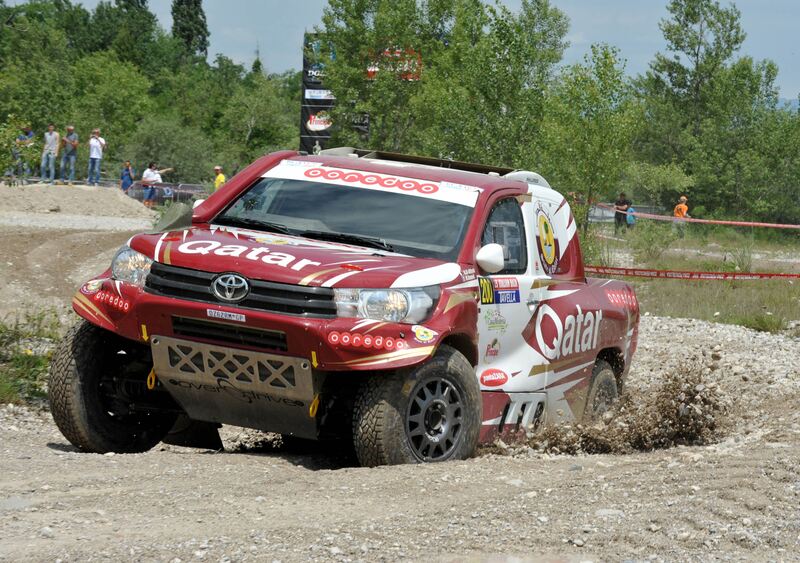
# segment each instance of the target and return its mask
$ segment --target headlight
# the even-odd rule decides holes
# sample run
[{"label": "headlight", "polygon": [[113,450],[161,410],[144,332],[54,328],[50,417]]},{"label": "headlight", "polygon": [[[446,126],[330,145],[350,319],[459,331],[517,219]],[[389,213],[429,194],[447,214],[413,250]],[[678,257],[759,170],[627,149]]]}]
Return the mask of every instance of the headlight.
[{"label": "headlight", "polygon": [[426,319],[433,309],[439,296],[439,286],[432,286],[423,288],[403,289],[334,289],[338,317],[362,318],[391,322],[415,324],[421,322]]},{"label": "headlight", "polygon": [[113,279],[131,283],[140,287],[144,285],[145,279],[150,271],[152,260],[145,255],[134,250],[127,246],[123,246],[118,251],[114,257],[111,266]]}]

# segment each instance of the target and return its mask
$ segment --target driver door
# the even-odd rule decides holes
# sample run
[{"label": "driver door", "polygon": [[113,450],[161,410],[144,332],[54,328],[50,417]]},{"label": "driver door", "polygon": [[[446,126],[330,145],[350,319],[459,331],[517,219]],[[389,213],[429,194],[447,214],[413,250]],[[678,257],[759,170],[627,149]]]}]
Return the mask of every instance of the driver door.
[{"label": "driver door", "polygon": [[492,242],[503,246],[505,263],[503,270],[495,274],[479,276],[479,355],[477,371],[482,391],[528,391],[532,388],[529,373],[532,360],[531,349],[523,337],[523,332],[529,323],[536,305],[532,291],[533,280],[532,265],[528,251],[530,226],[526,224],[526,217],[533,215],[522,211],[531,203],[520,204],[516,197],[506,197],[495,202],[488,216],[482,235],[481,247]]}]

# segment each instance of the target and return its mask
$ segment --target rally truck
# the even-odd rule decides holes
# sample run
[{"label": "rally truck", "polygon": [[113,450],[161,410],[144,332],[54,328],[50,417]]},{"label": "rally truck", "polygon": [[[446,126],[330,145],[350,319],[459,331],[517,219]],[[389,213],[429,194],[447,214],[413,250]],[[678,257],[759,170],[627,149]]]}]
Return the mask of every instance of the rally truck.
[{"label": "rally truck", "polygon": [[63,435],[79,449],[90,452],[144,452],[162,441],[182,444],[227,424],[281,434],[289,439],[332,440],[351,448],[364,466],[463,459],[473,454],[479,444],[534,431],[541,425],[598,417],[619,394],[636,348],[639,310],[633,288],[619,281],[586,278],[575,221],[567,201],[537,173],[384,152],[338,148],[314,155],[282,150],[259,159],[194,208],[186,228],[134,236],[116,253],[108,270],[80,286],[71,304],[81,320],[69,331],[53,356],[49,387],[52,414]]}]

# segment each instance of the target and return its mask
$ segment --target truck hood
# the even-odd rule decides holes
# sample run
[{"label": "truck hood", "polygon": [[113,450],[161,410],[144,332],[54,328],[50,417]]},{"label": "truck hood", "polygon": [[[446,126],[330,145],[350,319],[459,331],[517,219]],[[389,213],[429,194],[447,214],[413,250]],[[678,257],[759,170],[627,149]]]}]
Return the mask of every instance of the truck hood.
[{"label": "truck hood", "polygon": [[460,265],[429,258],[420,258],[351,245],[321,241],[295,236],[260,232],[224,226],[206,225],[162,233],[137,235],[129,241],[129,246],[161,263],[210,272],[237,272],[249,278],[291,284],[332,287],[390,287],[403,288],[443,284],[456,280],[461,273]]}]

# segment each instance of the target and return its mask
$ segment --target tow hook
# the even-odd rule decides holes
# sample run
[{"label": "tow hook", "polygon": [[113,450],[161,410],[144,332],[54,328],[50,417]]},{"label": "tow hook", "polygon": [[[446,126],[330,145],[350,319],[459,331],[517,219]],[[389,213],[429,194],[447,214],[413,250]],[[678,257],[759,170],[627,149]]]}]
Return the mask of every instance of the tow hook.
[{"label": "tow hook", "polygon": [[153,367],[147,377],[146,382],[147,389],[151,391],[155,388],[156,384],[156,375],[155,370]]}]

